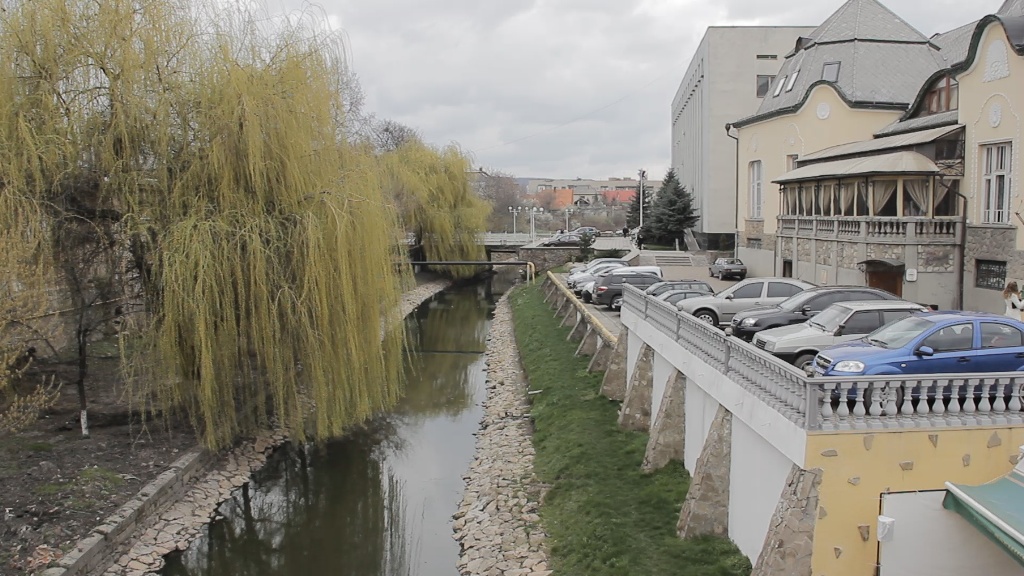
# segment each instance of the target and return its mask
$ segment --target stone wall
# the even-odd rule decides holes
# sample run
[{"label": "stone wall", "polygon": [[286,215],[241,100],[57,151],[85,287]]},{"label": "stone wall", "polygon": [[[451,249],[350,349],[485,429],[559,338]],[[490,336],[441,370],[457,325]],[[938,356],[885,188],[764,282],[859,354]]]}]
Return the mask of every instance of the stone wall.
[{"label": "stone wall", "polygon": [[581,255],[581,250],[577,247],[537,247],[533,248],[523,248],[519,250],[519,259],[524,261],[533,262],[536,267],[536,271],[538,275],[543,272],[563,265],[573,261],[573,259]]},{"label": "stone wall", "polygon": [[867,255],[866,259],[893,259],[903,261],[905,256],[904,245],[882,244],[867,244]]},{"label": "stone wall", "polygon": [[1002,313],[1004,306],[1000,288],[990,288],[978,287],[976,283],[977,260],[989,260],[1006,262],[1006,282],[1014,280],[1020,284],[1024,277],[1024,252],[1016,250],[1016,229],[1011,227],[993,226],[968,226],[966,232],[964,267],[964,309]]},{"label": "stone wall", "polygon": [[956,247],[948,245],[922,245],[918,247],[918,263],[917,268],[919,272],[954,272],[956,265]]},{"label": "stone wall", "polygon": [[728,537],[729,500],[731,467],[732,435],[732,413],[720,404],[693,472],[690,486],[680,512],[677,528],[678,535],[682,538],[710,535]]},{"label": "stone wall", "polygon": [[859,247],[857,244],[845,242],[838,242],[837,255],[839,262],[839,268],[856,269],[858,262],[861,260]]},{"label": "stone wall", "polygon": [[794,465],[788,477],[770,524],[764,545],[750,576],[771,576],[783,574],[793,576],[811,576],[812,572],[811,564],[815,524],[819,513],[818,502],[822,473],[822,469],[804,470]]}]

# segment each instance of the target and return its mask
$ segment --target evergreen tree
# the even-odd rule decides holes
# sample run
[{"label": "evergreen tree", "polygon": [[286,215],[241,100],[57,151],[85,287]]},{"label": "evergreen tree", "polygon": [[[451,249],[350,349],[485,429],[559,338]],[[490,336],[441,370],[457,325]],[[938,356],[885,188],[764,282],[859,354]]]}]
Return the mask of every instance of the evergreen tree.
[{"label": "evergreen tree", "polygon": [[670,169],[664,179],[652,208],[650,219],[645,221],[644,233],[649,242],[655,242],[660,244],[671,245],[677,240],[684,241],[685,231],[693,226],[698,220],[693,204],[692,196],[680,183],[674,171]]},{"label": "evergreen tree", "polygon": [[640,216],[641,212],[640,207],[641,197],[643,202],[643,211],[645,223],[651,217],[651,198],[650,191],[646,185],[642,194],[635,194],[631,200],[627,216],[627,226],[631,229],[638,227],[640,224]]}]

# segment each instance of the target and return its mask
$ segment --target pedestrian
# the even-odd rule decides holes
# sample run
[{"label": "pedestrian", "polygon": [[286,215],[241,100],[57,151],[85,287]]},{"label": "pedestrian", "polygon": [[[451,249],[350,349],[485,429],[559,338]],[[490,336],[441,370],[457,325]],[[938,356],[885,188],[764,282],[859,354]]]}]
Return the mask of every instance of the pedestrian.
[{"label": "pedestrian", "polygon": [[628,238],[629,234],[629,230],[628,226],[624,226],[622,230],[622,234],[623,238]]},{"label": "pedestrian", "polygon": [[1019,321],[1022,317],[1021,311],[1024,310],[1024,304],[1020,297],[1020,291],[1017,282],[1011,281],[1006,286],[1003,292],[1003,296],[1005,304],[1005,308],[1004,315]]},{"label": "pedestrian", "polygon": [[645,239],[642,233],[638,232],[637,235],[637,246],[639,250],[643,250],[643,246],[645,241]]}]

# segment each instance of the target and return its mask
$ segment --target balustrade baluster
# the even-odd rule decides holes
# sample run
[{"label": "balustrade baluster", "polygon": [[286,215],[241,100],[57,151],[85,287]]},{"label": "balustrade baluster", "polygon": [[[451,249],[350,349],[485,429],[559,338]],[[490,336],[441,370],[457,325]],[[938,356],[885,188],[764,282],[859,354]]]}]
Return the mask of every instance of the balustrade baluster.
[{"label": "balustrade baluster", "polygon": [[976,400],[974,393],[975,388],[974,383],[970,380],[965,379],[963,385],[963,407],[962,411],[966,418],[972,418],[977,411]]},{"label": "balustrade baluster", "polygon": [[896,401],[897,397],[896,390],[892,382],[886,382],[884,390],[884,395],[885,399],[884,406],[884,414],[887,416],[896,416],[898,413],[898,409]]},{"label": "balustrade baluster", "polygon": [[1016,381],[1016,378],[1011,380],[1010,393],[1010,400],[1008,406],[1009,411],[1019,414],[1022,408],[1021,395],[1021,391],[1022,385]]},{"label": "balustrade baluster", "polygon": [[903,392],[903,400],[900,409],[900,414],[904,416],[909,416],[914,414],[914,410],[912,400],[913,391],[915,386],[913,382],[908,382],[901,382],[900,387]]},{"label": "balustrade baluster", "polygon": [[981,414],[988,415],[991,411],[991,405],[989,393],[988,393],[990,385],[981,379],[976,387],[979,396],[978,400],[977,411]]},{"label": "balustrade baluster", "polygon": [[839,400],[836,413],[842,424],[846,424],[850,413],[849,404],[850,392],[849,388],[842,383],[837,383],[836,388]]},{"label": "balustrade baluster", "polygon": [[939,420],[944,420],[944,415],[946,411],[944,400],[945,392],[949,382],[942,380],[935,380],[935,396],[931,411]]},{"label": "balustrade baluster", "polygon": [[[834,413],[832,406],[832,398],[835,385],[829,384],[818,385],[820,390],[820,405],[819,412],[820,412],[823,424],[832,420]],[[816,386],[812,382],[811,386]]]},{"label": "balustrade baluster", "polygon": [[917,415],[926,416],[929,412],[928,402],[929,394],[933,386],[931,382],[921,381],[918,384],[920,392],[918,403],[916,410]]},{"label": "balustrade baluster", "polygon": [[955,418],[959,418],[959,414],[961,413],[960,398],[960,384],[958,384],[956,380],[950,380],[948,385],[950,389],[950,399],[947,410],[949,417],[947,417],[947,421]]},{"label": "balustrade baluster", "polygon": [[995,397],[992,406],[992,411],[1001,415],[1006,413],[1006,403],[1004,397],[1006,386],[1000,382],[1000,379],[995,379],[990,391]]},{"label": "balustrade baluster", "polygon": [[862,428],[866,427],[864,420],[866,413],[865,400],[866,386],[865,382],[856,384],[855,397],[855,402],[853,412],[855,422],[854,423],[854,428]]}]

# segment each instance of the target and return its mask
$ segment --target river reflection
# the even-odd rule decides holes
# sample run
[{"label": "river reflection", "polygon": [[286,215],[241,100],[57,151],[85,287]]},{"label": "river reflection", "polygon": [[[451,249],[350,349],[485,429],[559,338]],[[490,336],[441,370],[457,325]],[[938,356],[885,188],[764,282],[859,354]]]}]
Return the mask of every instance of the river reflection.
[{"label": "river reflection", "polygon": [[393,412],[366,429],[339,440],[308,446],[289,446],[277,451],[249,485],[238,490],[217,510],[221,516],[183,553],[170,555],[163,576],[291,576],[308,575],[371,576],[455,576],[459,545],[451,538],[450,517],[457,507],[463,485],[461,475],[472,459],[484,391],[485,369],[483,355],[493,303],[515,279],[510,273],[479,284],[450,290],[423,304],[406,319],[409,341],[407,393]]}]

